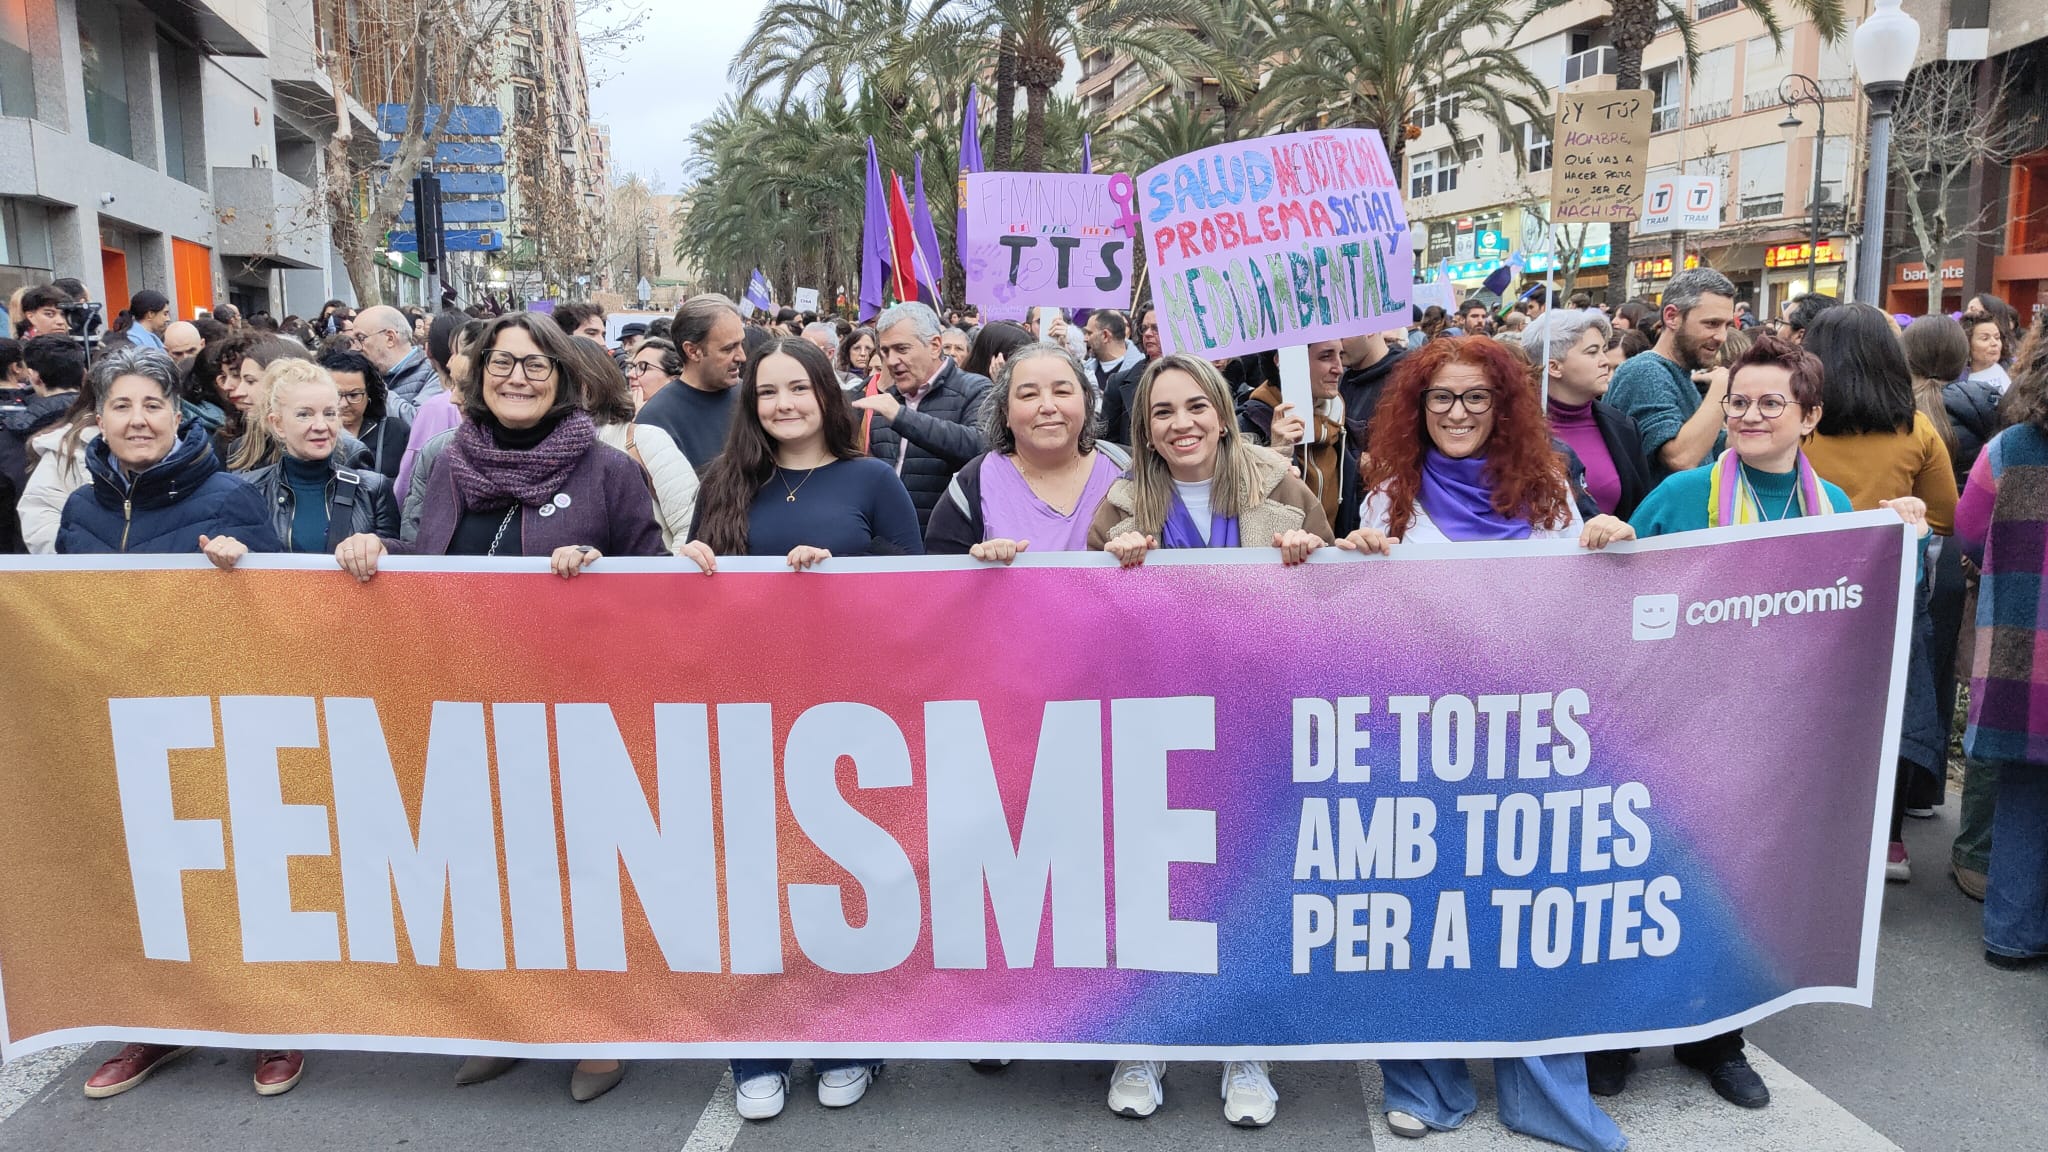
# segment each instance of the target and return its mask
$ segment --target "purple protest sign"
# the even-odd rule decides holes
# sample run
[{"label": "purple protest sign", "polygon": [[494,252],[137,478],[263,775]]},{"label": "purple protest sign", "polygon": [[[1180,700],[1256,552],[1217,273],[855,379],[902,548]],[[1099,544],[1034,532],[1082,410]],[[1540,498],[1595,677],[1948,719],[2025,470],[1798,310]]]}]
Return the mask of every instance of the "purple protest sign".
[{"label": "purple protest sign", "polygon": [[1154,300],[1161,306],[1163,348],[1217,358],[1385,330],[1409,322],[1414,256],[1399,185],[1376,129],[1344,129],[1255,138],[1200,150],[1149,170],[1137,181]]},{"label": "purple protest sign", "polygon": [[[987,309],[1044,306],[1129,309],[1131,301],[1132,214],[1128,175],[1085,175],[1027,172],[986,172],[967,174],[962,251],[968,302]],[[1123,194],[1121,200],[1112,190],[1113,183]]]}]

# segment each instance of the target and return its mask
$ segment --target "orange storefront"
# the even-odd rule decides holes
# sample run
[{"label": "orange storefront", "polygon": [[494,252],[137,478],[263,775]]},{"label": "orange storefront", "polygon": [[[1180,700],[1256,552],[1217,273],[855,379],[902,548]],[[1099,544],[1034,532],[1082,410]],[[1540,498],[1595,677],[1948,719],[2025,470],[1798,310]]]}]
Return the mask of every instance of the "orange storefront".
[{"label": "orange storefront", "polygon": [[2030,317],[2035,310],[2048,305],[2048,148],[2016,159],[2012,166],[2008,204],[2010,209],[2005,252],[1993,259],[1992,291],[2017,308],[2023,317]]},{"label": "orange storefront", "polygon": [[1892,279],[1886,288],[1886,310],[1915,317],[1939,311],[1945,313],[1960,311],[1962,304],[1962,287],[1964,279],[1964,263],[1960,258],[1943,261],[1940,269],[1941,299],[1937,307],[1930,308],[1928,288],[1930,278],[1926,265],[1921,262],[1898,263],[1894,266]]}]

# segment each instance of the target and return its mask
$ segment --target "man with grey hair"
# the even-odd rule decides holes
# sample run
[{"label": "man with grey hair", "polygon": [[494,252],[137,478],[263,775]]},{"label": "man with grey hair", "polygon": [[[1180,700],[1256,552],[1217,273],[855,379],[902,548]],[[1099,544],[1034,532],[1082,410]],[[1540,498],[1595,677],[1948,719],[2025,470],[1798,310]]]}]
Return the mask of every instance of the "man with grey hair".
[{"label": "man with grey hair", "polygon": [[836,357],[838,346],[838,333],[836,327],[829,322],[817,321],[803,326],[802,337],[816,346],[830,359]]},{"label": "man with grey hair", "polygon": [[413,324],[396,307],[377,305],[361,310],[355,317],[353,330],[357,338],[357,348],[377,369],[385,383],[387,410],[400,416],[409,423],[415,419],[420,404],[443,389],[439,374],[429,361],[424,350],[415,346],[412,340]]},{"label": "man with grey hair", "polygon": [[894,467],[916,505],[921,531],[958,470],[987,448],[980,430],[981,412],[992,383],[987,377],[965,372],[941,350],[941,321],[931,307],[919,302],[902,302],[884,311],[877,320],[878,353],[888,375],[887,387],[875,382],[853,405],[862,411],[868,453]]},{"label": "man with grey hair", "polygon": [[1700,466],[1724,447],[1724,415],[1721,406],[1730,373],[1715,365],[1723,341],[1734,321],[1734,286],[1725,275],[1707,267],[1678,273],[1667,285],[1661,299],[1662,332],[1652,351],[1631,358],[1614,372],[1606,402],[1628,413],[1640,428],[1644,450],[1657,479]]}]

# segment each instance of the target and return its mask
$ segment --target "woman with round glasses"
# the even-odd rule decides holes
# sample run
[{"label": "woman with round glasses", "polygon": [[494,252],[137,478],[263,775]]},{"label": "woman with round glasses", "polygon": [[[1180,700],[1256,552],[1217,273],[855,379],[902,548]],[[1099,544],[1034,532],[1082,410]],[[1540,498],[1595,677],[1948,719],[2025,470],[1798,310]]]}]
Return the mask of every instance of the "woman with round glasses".
[{"label": "woman with round glasses", "polygon": [[1635,536],[1625,522],[1608,514],[1582,520],[1563,455],[1555,450],[1527,362],[1517,352],[1490,338],[1458,337],[1432,341],[1404,359],[1391,378],[1372,422],[1360,528],[1338,543],[1341,548],[1383,553],[1399,541],[1426,543],[1575,538],[1590,549]]},{"label": "woman with round glasses", "polygon": [[[1555,448],[1528,362],[1518,350],[1488,336],[1436,338],[1404,356],[1391,375],[1372,421],[1360,528],[1337,543],[1348,550],[1388,553],[1395,543],[1575,539],[1592,550],[1635,537],[1627,523],[1605,513],[1582,523],[1564,455]],[[1618,1126],[1591,1101],[1584,1058],[1576,1053],[1494,1060],[1502,1121],[1509,1128],[1573,1148],[1609,1152],[1627,1146]],[[1478,1105],[1469,1070],[1462,1059],[1382,1060],[1386,1119],[1393,1133],[1410,1139],[1460,1127]]]},{"label": "woman with round glasses", "polygon": [[342,566],[362,580],[370,579],[386,551],[400,554],[550,557],[553,572],[569,579],[606,554],[657,556],[665,553],[647,486],[630,457],[598,441],[596,426],[580,405],[589,383],[578,375],[568,337],[549,321],[514,312],[490,322],[478,339],[468,378],[462,383],[463,421],[427,479],[418,534],[414,541],[350,539],[337,554]]}]

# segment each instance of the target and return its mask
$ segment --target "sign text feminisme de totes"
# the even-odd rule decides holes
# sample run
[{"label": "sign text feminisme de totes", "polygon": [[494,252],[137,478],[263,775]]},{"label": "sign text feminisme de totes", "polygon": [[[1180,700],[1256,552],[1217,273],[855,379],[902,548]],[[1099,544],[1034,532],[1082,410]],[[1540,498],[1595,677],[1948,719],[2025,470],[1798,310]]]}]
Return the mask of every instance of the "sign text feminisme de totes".
[{"label": "sign text feminisme de totes", "polygon": [[[1869,515],[1652,542],[1627,555],[1467,548],[1428,558],[1283,567],[1258,553],[1171,557],[1124,572],[1100,556],[1045,559],[1000,571],[947,560],[866,561],[840,572],[683,574],[669,561],[617,561],[577,580],[402,560],[361,587],[308,558],[224,574],[186,566],[58,569],[37,558],[0,566],[0,673],[42,705],[0,717],[0,982],[9,1056],[65,1040],[131,1038],[457,1051],[569,1043],[623,1055],[727,1054],[1514,1053],[1692,1036],[1802,1000],[1869,1002],[1885,785],[1899,701],[1900,606],[1912,572],[1898,525]],[[367,645],[436,655],[344,671],[322,647],[276,643],[289,622],[330,617],[340,596]],[[884,600],[923,606],[877,633],[868,606]],[[171,602],[178,614],[105,610]],[[512,608],[549,632],[504,625]]]}]

